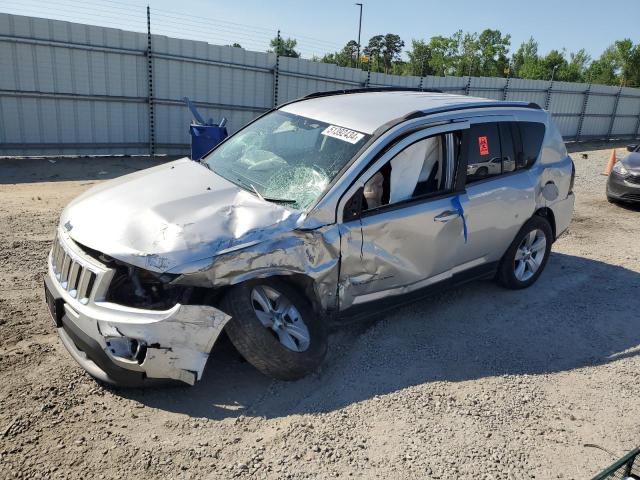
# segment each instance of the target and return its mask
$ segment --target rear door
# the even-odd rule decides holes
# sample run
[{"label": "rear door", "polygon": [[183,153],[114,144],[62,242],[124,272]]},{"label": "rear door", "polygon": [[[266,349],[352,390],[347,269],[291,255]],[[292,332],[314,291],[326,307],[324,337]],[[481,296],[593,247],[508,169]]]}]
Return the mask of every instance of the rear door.
[{"label": "rear door", "polygon": [[[474,266],[496,261],[500,259],[525,221],[534,213],[536,180],[528,168],[528,164],[522,158],[522,148],[518,125],[512,117],[487,117],[472,121],[470,127],[463,135],[460,159],[461,167],[465,172],[464,193],[459,197],[464,210],[468,235],[467,241],[457,257],[456,261],[459,266]],[[491,168],[482,166],[492,164]]]}]

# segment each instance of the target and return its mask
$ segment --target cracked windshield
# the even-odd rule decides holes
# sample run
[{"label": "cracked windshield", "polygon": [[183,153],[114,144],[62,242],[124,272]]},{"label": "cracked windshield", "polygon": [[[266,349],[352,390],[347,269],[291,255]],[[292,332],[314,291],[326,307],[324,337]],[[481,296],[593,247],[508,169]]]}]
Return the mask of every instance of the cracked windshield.
[{"label": "cracked windshield", "polygon": [[268,201],[284,204],[299,209],[306,209],[321,195],[338,172],[366,142],[369,136],[352,130],[280,111],[275,111],[259,119],[225,142],[203,160],[215,173]]}]

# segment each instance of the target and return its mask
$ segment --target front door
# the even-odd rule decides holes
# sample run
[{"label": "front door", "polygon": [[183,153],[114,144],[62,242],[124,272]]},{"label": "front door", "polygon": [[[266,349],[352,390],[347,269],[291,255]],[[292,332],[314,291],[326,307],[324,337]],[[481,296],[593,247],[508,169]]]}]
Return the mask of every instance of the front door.
[{"label": "front door", "polygon": [[353,194],[344,196],[352,200],[361,195],[361,213],[352,219],[344,218],[341,225],[341,242],[342,256],[340,276],[340,309],[344,309],[373,300],[415,291],[430,284],[450,277],[457,253],[464,243],[464,230],[455,184],[456,173],[454,132],[441,127],[417,132],[397,142],[369,168],[351,190],[362,187]]}]

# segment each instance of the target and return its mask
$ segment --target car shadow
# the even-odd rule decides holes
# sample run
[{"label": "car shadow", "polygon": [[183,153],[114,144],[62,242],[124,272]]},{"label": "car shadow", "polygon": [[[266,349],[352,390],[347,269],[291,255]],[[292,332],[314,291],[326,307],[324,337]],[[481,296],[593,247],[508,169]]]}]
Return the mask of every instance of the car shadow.
[{"label": "car shadow", "polygon": [[512,291],[503,289],[489,281],[475,282],[397,309],[378,318],[340,329],[331,338],[328,357],[320,372],[296,382],[280,382],[264,377],[247,363],[243,363],[230,345],[224,341],[213,353],[203,379],[194,387],[139,390],[117,390],[118,394],[152,407],[199,417],[218,419],[243,415],[269,418],[331,411],[380,395],[431,382],[457,382],[506,375],[540,375],[599,365],[640,354],[640,274],[625,268],[566,254],[553,253],[546,270],[535,285],[526,290]]},{"label": "car shadow", "polygon": [[633,212],[640,212],[640,202],[630,203],[632,202],[614,202],[613,204],[614,206],[619,207],[625,210]]},{"label": "car shadow", "polygon": [[0,158],[0,184],[14,184],[48,182],[95,180],[105,180],[110,179],[167,162],[178,157],[172,156],[160,156],[153,159],[147,156],[107,156],[103,157],[71,157],[49,158],[18,158],[12,157]]}]

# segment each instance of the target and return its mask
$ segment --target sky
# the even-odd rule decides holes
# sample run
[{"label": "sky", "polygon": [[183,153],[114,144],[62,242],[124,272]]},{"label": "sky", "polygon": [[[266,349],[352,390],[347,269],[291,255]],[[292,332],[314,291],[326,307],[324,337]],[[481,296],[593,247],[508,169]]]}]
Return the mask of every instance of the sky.
[{"label": "sky", "polygon": [[[279,28],[284,36],[297,38],[299,51],[306,57],[340,49],[349,40],[357,38],[359,8],[350,0],[280,0],[276,1],[256,0],[193,0],[178,2],[170,0],[1,0],[0,12],[37,16],[146,32],[146,5],[151,4],[152,32],[175,37],[206,41],[217,44],[239,43],[247,49],[264,51]],[[510,0],[447,0],[360,0],[364,4],[362,23],[362,45],[374,34],[398,33],[409,47],[411,39],[427,39],[435,35],[450,35],[458,30],[477,32],[489,27],[512,35],[511,52],[532,35],[539,43],[539,54],[555,48],[571,52],[583,48],[594,58],[617,39],[628,37],[636,43],[640,42],[639,14],[640,0]]]}]

